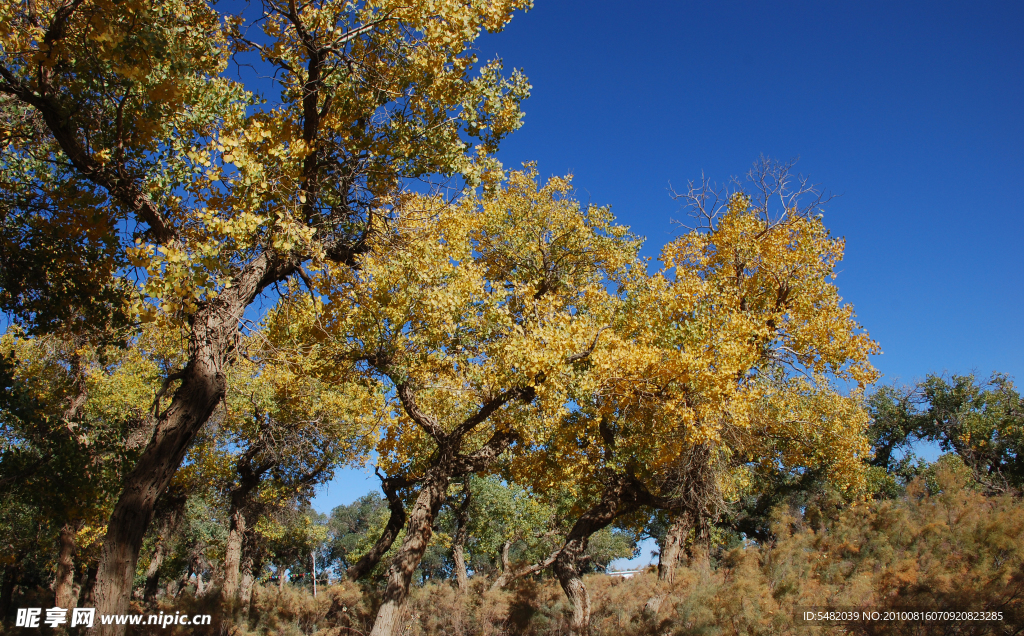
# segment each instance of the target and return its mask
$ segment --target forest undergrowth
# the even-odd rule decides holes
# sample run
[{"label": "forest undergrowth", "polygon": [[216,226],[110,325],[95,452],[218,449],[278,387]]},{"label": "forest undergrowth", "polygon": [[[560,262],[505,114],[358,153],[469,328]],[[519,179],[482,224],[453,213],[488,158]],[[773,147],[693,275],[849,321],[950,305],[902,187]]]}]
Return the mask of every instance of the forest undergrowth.
[{"label": "forest undergrowth", "polygon": [[[673,582],[660,581],[654,566],[628,579],[596,572],[584,578],[592,602],[591,629],[593,636],[776,634],[1018,634],[1024,632],[1024,504],[1016,497],[986,495],[971,486],[967,477],[952,463],[910,483],[903,496],[848,508],[831,519],[814,505],[781,507],[774,510],[773,543],[714,550],[710,564],[691,559],[676,569]],[[491,590],[489,579],[471,576],[469,590],[462,595],[450,581],[428,582],[413,589],[400,632],[408,636],[557,636],[569,633],[570,608],[555,578],[525,579],[506,590]],[[346,582],[320,588],[316,599],[307,588],[292,585],[256,587],[248,613],[217,606],[217,593],[195,598],[193,590],[158,603],[162,610],[214,614],[210,633],[235,635],[332,636],[369,633],[380,600],[375,586]],[[823,608],[865,611],[980,611],[1001,613],[1002,620],[956,622],[860,620],[848,624],[810,625],[800,619],[804,611]],[[190,628],[165,633],[197,633]]]}]

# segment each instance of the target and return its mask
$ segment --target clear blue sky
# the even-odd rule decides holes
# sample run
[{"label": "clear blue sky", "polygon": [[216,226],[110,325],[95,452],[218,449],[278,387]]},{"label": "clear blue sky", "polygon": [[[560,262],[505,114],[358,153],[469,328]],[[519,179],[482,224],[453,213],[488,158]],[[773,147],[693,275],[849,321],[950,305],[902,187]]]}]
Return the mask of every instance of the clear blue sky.
[{"label": "clear blue sky", "polygon": [[[537,0],[534,10],[516,16],[504,32],[480,40],[480,59],[502,56],[507,68],[523,68],[533,86],[523,128],[506,141],[499,158],[509,167],[535,159],[543,175],[573,173],[580,198],[611,207],[620,220],[648,239],[646,253],[653,256],[676,232],[670,220],[684,218],[666,188],[705,175],[721,181],[744,173],[760,153],[783,160],[800,156],[799,170],[840,196],[827,206],[825,219],[834,234],[847,238],[847,255],[836,283],[885,352],[874,361],[887,381],[913,382],[929,373],[1006,372],[1024,382],[1024,45],[1024,2],[686,2],[577,2]],[[346,470],[315,503],[321,509],[345,503],[375,487],[377,479]]]}]

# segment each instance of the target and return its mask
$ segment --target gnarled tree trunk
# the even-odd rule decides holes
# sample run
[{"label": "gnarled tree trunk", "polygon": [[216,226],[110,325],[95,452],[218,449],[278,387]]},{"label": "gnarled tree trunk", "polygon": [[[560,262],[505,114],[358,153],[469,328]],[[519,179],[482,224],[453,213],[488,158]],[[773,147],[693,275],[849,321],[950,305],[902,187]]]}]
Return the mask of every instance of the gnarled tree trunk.
[{"label": "gnarled tree trunk", "polygon": [[412,577],[421,560],[431,538],[433,522],[445,499],[452,470],[450,457],[429,471],[411,512],[404,541],[389,570],[387,587],[370,636],[392,636],[397,633]]},{"label": "gnarled tree trunk", "polygon": [[167,540],[161,537],[158,541],[146,573],[146,581],[143,596],[144,601],[149,602],[155,600],[158,591],[159,579],[159,570],[164,560],[167,550]]},{"label": "gnarled tree trunk", "polygon": [[161,520],[155,548],[146,573],[146,582],[143,594],[144,601],[151,602],[155,599],[158,590],[159,580],[159,571],[168,553],[172,535],[176,529],[188,497],[181,493],[171,494],[165,493],[158,514]]},{"label": "gnarled tree trunk", "polygon": [[[101,553],[95,593],[97,614],[127,614],[139,552],[158,499],[167,488],[195,436],[212,414],[226,391],[225,370],[232,360],[238,335],[238,326],[246,308],[266,286],[291,274],[296,266],[296,262],[275,260],[265,252],[246,265],[228,288],[197,312],[192,322],[188,364],[179,375],[181,382],[166,410],[158,416],[152,437],[133,470],[128,474],[109,521]],[[108,636],[124,634],[125,625],[99,625],[99,633]]]},{"label": "gnarled tree trunk", "polygon": [[467,479],[464,484],[465,496],[458,510],[456,521],[456,530],[453,542],[453,558],[458,588],[461,594],[465,594],[468,590],[468,577],[464,553],[464,548],[468,535],[468,511],[471,501],[470,479]]},{"label": "gnarled tree trunk", "polygon": [[667,508],[668,500],[653,496],[633,477],[608,470],[605,479],[605,488],[599,501],[579,518],[570,531],[562,548],[554,559],[553,569],[571,605],[572,615],[570,627],[571,633],[577,636],[590,636],[590,598],[581,577],[580,565],[586,554],[589,536],[610,524],[619,516],[635,510],[643,504]]},{"label": "gnarled tree trunk", "polygon": [[89,564],[84,574],[83,581],[81,588],[79,605],[85,607],[95,607],[95,587],[98,569],[98,563],[93,562]]},{"label": "gnarled tree trunk", "polygon": [[512,542],[510,539],[503,542],[499,557],[501,568],[501,573],[492,585],[490,590],[502,589],[508,585],[513,579],[513,575],[512,566],[509,555]]},{"label": "gnarled tree trunk", "polygon": [[233,501],[230,517],[230,524],[225,546],[224,573],[224,579],[221,591],[221,598],[224,603],[229,604],[236,600],[239,584],[244,536],[246,529],[246,521],[242,508],[235,508]]},{"label": "gnarled tree trunk", "polygon": [[697,524],[697,531],[691,549],[691,565],[700,573],[705,576],[709,574],[711,565],[710,560],[710,525],[707,519],[701,518]]},{"label": "gnarled tree trunk", "polygon": [[658,570],[658,577],[660,581],[674,582],[674,572],[677,565],[686,534],[690,528],[690,515],[684,511],[672,516],[672,522],[667,531],[664,543],[659,555]]},{"label": "gnarled tree trunk", "polygon": [[63,525],[60,531],[59,538],[60,547],[58,556],[57,569],[54,588],[56,607],[67,609],[74,607],[77,600],[74,594],[74,556],[76,548],[76,538],[77,532],[81,525],[68,522]]},{"label": "gnarled tree trunk", "polygon": [[431,536],[433,522],[446,497],[449,484],[453,478],[471,475],[494,463],[516,438],[516,434],[508,431],[497,432],[479,449],[468,455],[459,454],[464,439],[474,428],[507,403],[514,400],[529,402],[536,396],[533,387],[512,389],[496,396],[483,405],[477,413],[463,421],[449,433],[443,432],[436,420],[418,409],[412,387],[397,383],[397,393],[407,414],[434,439],[438,447],[430,468],[425,473],[420,491],[410,515],[403,544],[389,570],[387,587],[370,636],[394,636],[397,631],[414,571],[420,563]]}]

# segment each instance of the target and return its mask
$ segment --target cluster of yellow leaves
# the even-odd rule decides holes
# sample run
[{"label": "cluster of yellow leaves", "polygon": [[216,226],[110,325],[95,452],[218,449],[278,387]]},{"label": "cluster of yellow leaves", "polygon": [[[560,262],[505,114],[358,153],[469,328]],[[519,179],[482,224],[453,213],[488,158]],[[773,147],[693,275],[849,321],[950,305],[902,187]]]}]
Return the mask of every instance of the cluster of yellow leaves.
[{"label": "cluster of yellow leaves", "polygon": [[[713,229],[688,233],[663,248],[663,269],[650,275],[635,267],[621,283],[624,291],[611,332],[601,337],[607,344],[593,353],[596,388],[545,444],[547,455],[527,462],[516,475],[544,489],[562,481],[587,481],[604,465],[659,480],[688,467],[679,465],[688,450],[700,446],[712,448],[721,493],[732,498],[747,487],[749,464],[763,462],[812,468],[826,467],[841,487],[856,490],[865,484],[861,460],[868,451],[863,432],[867,422],[859,390],[877,377],[867,358],[879,349],[855,321],[851,306],[843,305],[833,282],[835,265],[842,257],[843,241],[831,238],[819,218],[794,214],[774,223],[750,206],[748,198],[738,193]],[[831,378],[853,382],[858,389],[846,397],[832,386]],[[615,434],[611,448],[600,431],[601,422]]]},{"label": "cluster of yellow leaves", "polygon": [[[613,298],[604,285],[635,259],[637,242],[601,208],[584,209],[571,197],[568,179],[553,179],[540,187],[535,168],[511,174],[505,187],[452,202],[429,196],[410,195],[400,202],[394,235],[380,241],[353,269],[324,269],[314,281],[317,298],[299,298],[279,315],[289,317],[273,328],[290,331],[295,342],[308,343],[303,357],[310,372],[336,383],[357,373],[393,398],[399,384],[414,388],[417,406],[447,434],[503,392],[532,388],[537,397],[530,405],[514,400],[477,427],[466,451],[498,430],[515,430],[526,445],[548,437],[568,412],[572,393],[579,390],[588,374],[570,359],[602,346],[601,330],[611,317]],[[383,463],[394,469],[428,458],[433,444],[403,409],[396,407],[382,412],[384,425],[377,450]]]}]

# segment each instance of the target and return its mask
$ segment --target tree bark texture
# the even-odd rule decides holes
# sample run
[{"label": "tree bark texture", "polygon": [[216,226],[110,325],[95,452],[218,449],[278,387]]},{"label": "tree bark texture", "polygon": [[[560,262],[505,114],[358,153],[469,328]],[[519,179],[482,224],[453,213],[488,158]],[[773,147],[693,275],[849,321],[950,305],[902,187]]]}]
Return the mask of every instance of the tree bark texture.
[{"label": "tree bark texture", "polygon": [[459,454],[464,439],[473,429],[508,402],[518,400],[529,403],[536,396],[533,387],[511,389],[500,394],[487,402],[473,415],[463,421],[447,434],[435,419],[417,408],[414,390],[407,384],[396,382],[396,392],[407,415],[436,441],[438,448],[422,480],[422,485],[408,520],[404,542],[389,570],[388,581],[370,636],[394,636],[397,632],[414,572],[420,563],[431,536],[433,522],[447,495],[447,489],[452,479],[473,474],[492,464],[516,440],[516,434],[509,431],[498,431],[477,450],[467,455]]},{"label": "tree bark texture", "polygon": [[89,563],[89,565],[86,570],[81,588],[79,605],[86,607],[95,607],[95,588],[98,570],[98,563]]},{"label": "tree bark texture", "polygon": [[465,496],[459,507],[456,519],[456,530],[453,542],[453,558],[458,588],[462,595],[468,592],[468,577],[464,549],[468,536],[468,511],[471,501],[470,479],[467,479],[464,484]]},{"label": "tree bark texture", "polygon": [[503,544],[499,556],[501,568],[501,573],[492,585],[490,590],[504,589],[513,579],[512,565],[509,556],[512,540],[506,540]]},{"label": "tree bark texture", "polygon": [[696,525],[697,531],[691,549],[691,563],[694,568],[703,575],[710,574],[710,525],[708,520],[701,518]]},{"label": "tree bark texture", "polygon": [[255,456],[260,450],[257,446],[253,446],[237,460],[236,471],[239,476],[237,486],[230,492],[229,531],[225,546],[224,579],[221,594],[222,601],[229,605],[237,601],[241,561],[247,530],[246,510],[250,494],[259,486],[266,471],[273,467],[269,462],[255,467],[252,463]]},{"label": "tree bark texture", "polygon": [[151,602],[155,599],[158,592],[160,569],[169,551],[171,538],[177,527],[182,515],[188,497],[183,493],[165,493],[160,502],[157,514],[160,519],[158,534],[155,548],[146,573],[146,582],[143,594],[144,601]]},{"label": "tree bark texture", "polygon": [[[189,347],[189,363],[180,375],[182,381],[166,410],[159,416],[151,439],[135,467],[126,477],[123,488],[110,518],[101,554],[96,586],[96,607],[99,614],[126,614],[139,552],[158,499],[166,489],[196,435],[220,402],[226,390],[225,369],[233,358],[238,337],[238,325],[246,308],[267,285],[291,273],[296,265],[291,262],[274,262],[268,254],[262,254],[248,264],[223,293],[198,311],[193,321]],[[126,626],[100,625],[98,633],[107,636],[123,634]]]},{"label": "tree bark texture", "polygon": [[590,636],[590,598],[582,579],[580,567],[585,557],[590,536],[610,524],[618,517],[645,505],[665,507],[668,502],[660,497],[654,497],[635,479],[628,475],[608,471],[601,499],[578,519],[570,531],[563,546],[554,559],[553,570],[570,603],[572,610],[570,633],[576,636]]},{"label": "tree bark texture", "polygon": [[690,515],[684,511],[672,516],[672,522],[669,527],[659,556],[658,575],[659,580],[671,583],[674,579],[674,574],[685,538],[690,528]]},{"label": "tree bark texture", "polygon": [[59,534],[59,543],[60,543],[54,589],[56,607],[67,609],[74,607],[76,600],[74,596],[74,559],[76,548],[77,525],[69,522],[63,525]]},{"label": "tree bark texture", "polygon": [[[467,455],[459,455],[457,451],[470,427],[460,427],[448,436],[438,436],[439,448],[432,465],[427,471],[422,481],[422,486],[409,516],[404,542],[389,570],[388,581],[370,636],[394,636],[398,630],[413,574],[420,563],[431,538],[433,524],[439,510],[446,498],[451,479],[476,473],[490,465],[505,451],[515,438],[514,434],[507,432],[497,432],[479,450]],[[510,397],[502,396],[484,407],[471,421],[496,409],[496,405],[507,401]],[[414,408],[406,407],[415,414],[414,418],[423,416]]]},{"label": "tree bark texture", "polygon": [[425,480],[411,512],[404,541],[389,570],[387,587],[370,636],[394,636],[398,631],[401,618],[414,572],[420,563],[431,538],[433,522],[446,497],[448,485],[451,475],[451,463],[450,458],[431,469]]},{"label": "tree bark texture", "polygon": [[246,527],[246,521],[242,509],[232,509],[230,517],[230,525],[225,547],[224,578],[221,594],[222,600],[225,604],[229,604],[236,600],[239,584],[243,544]]},{"label": "tree bark texture", "polygon": [[247,614],[251,599],[252,593],[255,582],[253,563],[251,558],[245,557],[241,566],[241,571],[238,598],[243,612]]},{"label": "tree bark texture", "polygon": [[159,570],[164,560],[167,549],[167,538],[161,537],[158,541],[146,572],[146,581],[143,596],[144,601],[149,602],[155,600],[159,584]]}]

